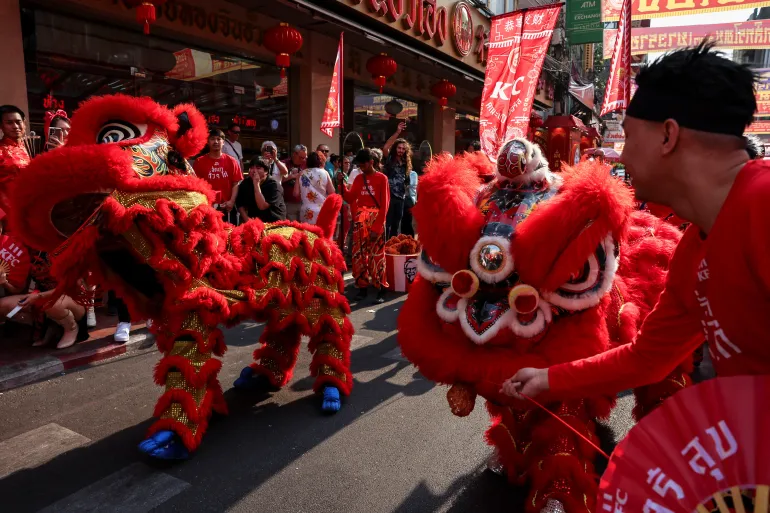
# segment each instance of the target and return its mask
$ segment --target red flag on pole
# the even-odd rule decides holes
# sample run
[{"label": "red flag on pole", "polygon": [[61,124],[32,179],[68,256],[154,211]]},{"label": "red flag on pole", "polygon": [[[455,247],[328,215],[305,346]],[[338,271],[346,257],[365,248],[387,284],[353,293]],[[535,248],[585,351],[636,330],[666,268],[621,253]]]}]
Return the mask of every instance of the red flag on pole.
[{"label": "red flag on pole", "polygon": [[609,80],[606,87],[602,109],[600,115],[603,116],[614,111],[627,109],[631,95],[631,0],[623,0],[621,14],[618,26],[618,33],[616,38],[612,56]]},{"label": "red flag on pole", "polygon": [[339,43],[330,89],[320,129],[327,136],[332,137],[334,128],[341,128],[342,124],[343,84],[343,37],[344,33],[341,33]]},{"label": "red flag on pole", "polygon": [[541,70],[561,6],[560,4],[515,12],[492,18],[485,81],[482,97],[480,128],[482,150],[492,161],[496,160],[499,149],[506,141],[518,137],[526,137],[530,120],[530,114]]}]

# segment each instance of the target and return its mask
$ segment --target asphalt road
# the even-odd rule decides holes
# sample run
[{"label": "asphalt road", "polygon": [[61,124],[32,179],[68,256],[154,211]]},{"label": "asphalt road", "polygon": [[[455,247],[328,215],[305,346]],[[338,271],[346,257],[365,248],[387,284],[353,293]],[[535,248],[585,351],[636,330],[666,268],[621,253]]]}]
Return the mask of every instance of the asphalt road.
[{"label": "asphalt road", "polygon": [[[396,340],[396,320],[403,296],[378,307],[367,303],[355,308],[352,319],[357,331],[353,344],[352,364],[355,381],[353,393],[336,416],[321,416],[308,372],[309,354],[303,350],[291,385],[272,395],[254,397],[230,390],[233,380],[250,361],[262,327],[246,323],[225,333],[229,348],[220,377],[230,409],[230,416],[214,419],[199,451],[189,461],[172,464],[158,463],[143,457],[136,449],[150,423],[152,409],[162,390],[152,383],[151,374],[159,355],[153,350],[77,370],[56,378],[0,394],[0,511],[7,512],[57,511],[204,512],[209,511],[319,513],[504,512],[521,511],[522,493],[484,469],[490,450],[481,438],[488,421],[481,401],[471,416],[461,419],[452,416],[445,400],[446,389],[425,380],[400,355]],[[630,427],[631,396],[621,400],[604,438],[619,438]]]}]

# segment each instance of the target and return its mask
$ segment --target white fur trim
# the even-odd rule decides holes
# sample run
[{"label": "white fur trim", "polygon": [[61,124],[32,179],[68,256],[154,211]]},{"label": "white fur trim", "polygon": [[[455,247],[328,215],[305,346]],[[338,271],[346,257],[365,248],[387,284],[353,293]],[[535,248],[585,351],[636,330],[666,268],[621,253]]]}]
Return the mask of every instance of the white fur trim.
[{"label": "white fur trim", "polygon": [[459,318],[462,329],[471,341],[478,345],[483,345],[496,336],[502,328],[509,326],[511,322],[511,317],[515,316],[515,312],[509,309],[486,331],[480,335],[476,333],[470,325],[467,318],[467,310],[468,300],[463,298],[458,302]]},{"label": "white fur trim", "polygon": [[460,307],[458,301],[457,309],[453,311],[449,310],[444,307],[444,302],[453,292],[451,287],[445,290],[440,296],[437,302],[436,309],[437,315],[444,321],[448,323],[453,323],[458,320],[460,312]]},{"label": "white fur trim", "polygon": [[540,334],[546,330],[552,319],[551,305],[546,301],[541,298],[539,302],[535,319],[530,323],[525,325],[520,322],[517,315],[513,315],[510,320],[509,327],[514,334],[522,338],[532,338]]},{"label": "white fur trim", "polygon": [[601,301],[602,297],[610,291],[618,268],[618,258],[615,254],[613,236],[609,233],[601,244],[605,252],[605,268],[601,283],[598,289],[590,291],[575,297],[566,297],[560,294],[561,289],[553,292],[542,292],[542,298],[555,305],[571,311],[579,311],[587,309],[597,305]]},{"label": "white fur trim", "polygon": [[421,255],[417,259],[417,269],[419,274],[428,281],[432,283],[451,283],[452,275],[445,271],[431,269],[423,260]]},{"label": "white fur trim", "polygon": [[[505,279],[512,273],[514,266],[514,261],[510,246],[510,241],[506,238],[494,236],[483,236],[476,243],[470,253],[470,264],[472,269],[481,280],[487,283],[493,284],[501,281]],[[489,244],[494,244],[500,247],[503,251],[505,256],[502,267],[496,272],[491,272],[484,269],[478,260],[479,253],[482,247]]]}]

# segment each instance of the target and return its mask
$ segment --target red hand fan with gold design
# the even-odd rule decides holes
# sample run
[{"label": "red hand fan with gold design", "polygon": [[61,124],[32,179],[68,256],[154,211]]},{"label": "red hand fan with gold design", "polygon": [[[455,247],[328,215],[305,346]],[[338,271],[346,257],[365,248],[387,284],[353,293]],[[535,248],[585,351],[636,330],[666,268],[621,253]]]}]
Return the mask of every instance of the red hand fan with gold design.
[{"label": "red hand fan with gold design", "polygon": [[600,484],[597,510],[613,513],[710,513],[767,513],[770,487],[770,376],[739,376],[714,379],[680,391],[636,425],[614,451]]}]

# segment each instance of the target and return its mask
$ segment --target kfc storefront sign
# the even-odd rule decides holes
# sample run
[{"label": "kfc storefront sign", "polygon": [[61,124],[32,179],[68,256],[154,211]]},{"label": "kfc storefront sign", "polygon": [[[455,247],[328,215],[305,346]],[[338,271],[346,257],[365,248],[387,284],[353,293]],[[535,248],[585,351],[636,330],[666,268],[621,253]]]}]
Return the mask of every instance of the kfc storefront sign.
[{"label": "kfc storefront sign", "polygon": [[437,49],[483,72],[486,56],[485,44],[488,40],[489,28],[489,20],[464,1],[438,0],[338,0],[357,10]]}]

